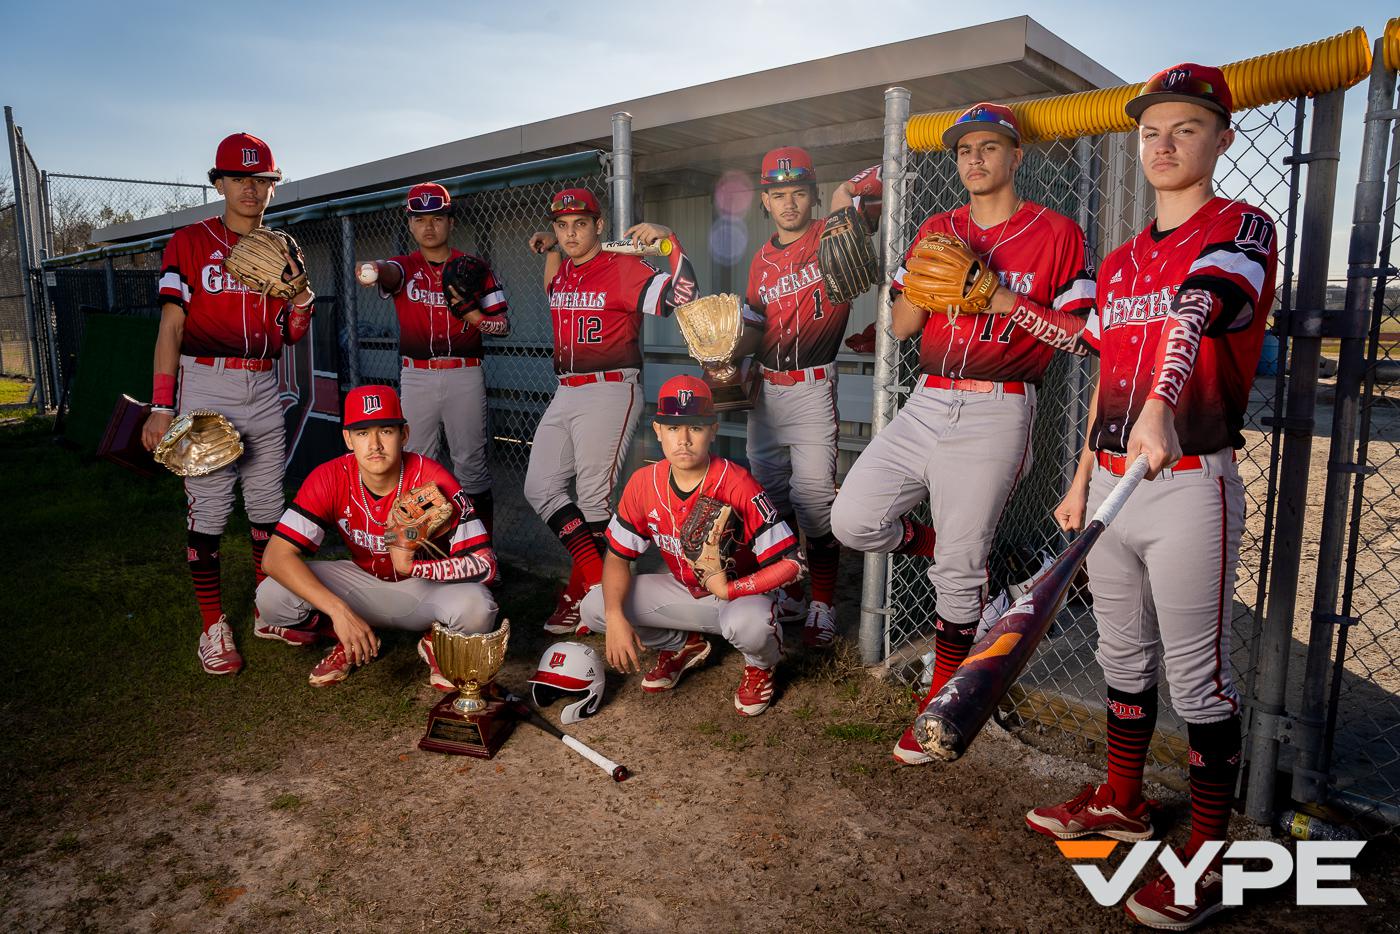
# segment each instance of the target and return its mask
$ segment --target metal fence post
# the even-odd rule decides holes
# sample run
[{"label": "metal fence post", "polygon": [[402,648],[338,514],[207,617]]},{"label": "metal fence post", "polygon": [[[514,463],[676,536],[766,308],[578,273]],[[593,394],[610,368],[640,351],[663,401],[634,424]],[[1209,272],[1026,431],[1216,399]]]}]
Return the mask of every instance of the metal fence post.
[{"label": "metal fence post", "polygon": [[27,228],[28,195],[25,182],[26,175],[21,165],[21,146],[11,106],[4,107],[15,197],[15,218],[20,272],[27,320],[29,324],[32,350],[32,371],[38,393],[37,400],[41,408],[46,408],[51,395],[45,376],[39,329],[42,323],[37,315],[30,252],[31,245]]},{"label": "metal fence post", "polygon": [[1279,505],[1266,621],[1262,631],[1253,705],[1246,815],[1256,823],[1268,824],[1272,819],[1280,739],[1290,726],[1284,707],[1302,550],[1314,422],[1331,225],[1345,91],[1335,90],[1315,97],[1309,152],[1298,157],[1308,164],[1295,306],[1284,326],[1293,339],[1285,411],[1282,417],[1284,441],[1277,493]]},{"label": "metal fence post", "polygon": [[355,246],[353,220],[349,215],[343,215],[340,219],[341,258],[339,282],[341,317],[338,332],[338,339],[344,370],[343,376],[350,387],[360,386],[359,336],[356,303],[358,290],[355,274]]},{"label": "metal fence post", "polygon": [[110,255],[104,258],[103,268],[108,312],[112,311],[116,308],[117,300],[115,268],[113,259]]},{"label": "metal fence post", "polygon": [[610,178],[611,212],[613,227],[612,238],[621,238],[624,231],[633,225],[633,197],[634,187],[632,157],[632,115],[626,112],[619,112],[612,115],[612,160]]},{"label": "metal fence post", "polygon": [[1370,316],[1370,301],[1377,263],[1384,196],[1389,123],[1380,113],[1393,109],[1396,73],[1385,66],[1382,40],[1376,40],[1369,85],[1367,111],[1350,241],[1345,305],[1331,332],[1340,339],[1331,443],[1327,473],[1310,636],[1301,699],[1294,730],[1298,751],[1293,771],[1292,797],[1301,804],[1323,800],[1328,782],[1324,739],[1328,671],[1331,667],[1334,632],[1342,640],[1347,621],[1337,616],[1343,551],[1347,533],[1348,502],[1357,464],[1357,432],[1361,387],[1366,374],[1365,346]]},{"label": "metal fence post", "polygon": [[[893,395],[890,390],[896,376],[899,347],[891,332],[891,308],[890,281],[902,255],[901,242],[907,149],[905,132],[910,110],[911,93],[903,87],[891,87],[885,92],[883,159],[881,172],[884,185],[880,225],[880,249],[885,271],[877,300],[875,368],[873,378],[872,437],[885,427],[893,416]],[[863,563],[859,641],[862,662],[868,666],[883,660],[885,652],[887,588],[889,555],[866,553]]]}]

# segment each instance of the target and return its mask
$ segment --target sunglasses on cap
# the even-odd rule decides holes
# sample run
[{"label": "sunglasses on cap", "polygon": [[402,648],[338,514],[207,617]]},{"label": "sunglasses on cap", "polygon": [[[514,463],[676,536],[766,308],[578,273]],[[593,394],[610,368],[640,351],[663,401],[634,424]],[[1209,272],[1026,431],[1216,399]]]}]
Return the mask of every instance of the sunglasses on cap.
[{"label": "sunglasses on cap", "polygon": [[439,192],[423,192],[411,196],[408,200],[408,209],[414,213],[428,213],[444,211],[446,207],[446,201]]},{"label": "sunglasses on cap", "polygon": [[557,198],[551,202],[550,209],[551,214],[572,213],[593,213],[593,208],[585,201],[573,195],[569,194]]},{"label": "sunglasses on cap", "polygon": [[815,179],[813,171],[804,166],[778,167],[762,172],[760,178],[763,184],[768,185],[787,183],[796,184],[815,184]]},{"label": "sunglasses on cap", "polygon": [[657,415],[664,417],[687,417],[708,418],[713,417],[713,413],[703,411],[705,406],[691,394],[686,392],[683,398],[679,396],[665,396],[658,400]]},{"label": "sunglasses on cap", "polygon": [[1180,94],[1208,98],[1214,100],[1219,98],[1218,91],[1212,83],[1183,70],[1174,70],[1155,77],[1144,86],[1141,94],[1160,93]]}]

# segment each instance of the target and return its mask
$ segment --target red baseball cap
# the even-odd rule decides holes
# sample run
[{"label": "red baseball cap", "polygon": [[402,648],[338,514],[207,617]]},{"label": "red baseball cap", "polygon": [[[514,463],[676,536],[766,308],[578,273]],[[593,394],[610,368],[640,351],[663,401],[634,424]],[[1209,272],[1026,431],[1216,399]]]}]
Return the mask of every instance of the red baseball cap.
[{"label": "red baseball cap", "polygon": [[568,215],[578,215],[600,217],[601,212],[596,196],[590,191],[583,188],[569,188],[560,191],[552,197],[549,212],[552,219]]},{"label": "red baseball cap", "polygon": [[717,422],[711,390],[708,384],[699,378],[688,375],[678,375],[666,381],[660,389],[654,422],[662,424],[708,425]]},{"label": "red baseball cap", "polygon": [[410,214],[445,214],[450,212],[451,204],[450,194],[442,185],[435,183],[420,183],[411,187],[406,198],[406,212]]},{"label": "red baseball cap", "polygon": [[946,149],[954,149],[961,138],[971,132],[986,131],[995,132],[1007,136],[1019,146],[1021,141],[1021,136],[1018,123],[1012,110],[1004,105],[983,102],[974,105],[963,113],[943,132],[942,141]]},{"label": "red baseball cap", "polygon": [[353,389],[346,397],[342,422],[344,430],[349,430],[390,425],[401,425],[406,424],[398,394],[392,387],[385,385],[367,385]]},{"label": "red baseball cap", "polygon": [[265,141],[248,133],[240,132],[227,137],[217,146],[215,164],[209,173],[211,181],[222,176],[270,178],[280,182],[283,172],[277,167],[269,146]]},{"label": "red baseball cap", "polygon": [[763,158],[760,176],[760,187],[803,184],[816,186],[817,178],[810,155],[801,147],[780,147],[766,153]]},{"label": "red baseball cap", "polygon": [[1178,101],[1196,104],[1218,113],[1229,119],[1233,109],[1232,95],[1222,71],[1218,68],[1192,63],[1181,63],[1161,71],[1149,78],[1139,94],[1126,103],[1125,111],[1135,121],[1139,121],[1143,112],[1153,104],[1170,101]]}]

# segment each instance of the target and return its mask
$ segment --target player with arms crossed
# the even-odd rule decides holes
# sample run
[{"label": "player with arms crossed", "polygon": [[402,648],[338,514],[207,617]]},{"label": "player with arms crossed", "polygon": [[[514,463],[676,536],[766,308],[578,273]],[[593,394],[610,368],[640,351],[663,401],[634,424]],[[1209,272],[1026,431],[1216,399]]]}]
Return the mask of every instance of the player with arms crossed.
[{"label": "player with arms crossed", "polygon": [[[411,432],[393,388],[371,385],[355,389],[346,398],[342,434],[349,452],[319,466],[308,476],[277,527],[264,559],[269,578],[257,590],[257,604],[265,621],[312,636],[333,628],[336,645],[311,671],[309,682],[318,688],[345,680],[354,665],[365,665],[379,652],[374,626],[426,632],[436,622],[458,633],[481,633],[493,630],[498,608],[487,586],[498,568],[488,532],[475,513],[472,501],[443,466],[420,454],[403,452]],[[401,525],[406,511],[423,502],[440,511],[424,546],[417,549]],[[350,551],[350,560],[308,562],[334,528]],[[444,693],[456,689],[438,670],[428,635],[419,640],[418,651],[429,667],[431,685]]]},{"label": "player with arms crossed", "polygon": [[[746,306],[763,318],[763,333],[757,356],[763,381],[755,406],[748,416],[747,456],[756,480],[768,491],[785,522],[803,533],[811,580],[811,602],[805,609],[804,644],[816,648],[830,646],[836,630],[833,609],[840,546],[831,529],[831,507],[835,497],[839,422],[836,406],[836,358],[846,327],[851,304],[830,302],[817,258],[825,220],[812,217],[817,203],[817,179],[809,154],[799,147],[782,147],[765,154],[760,173],[761,201],[776,230],[751,260],[745,297]],[[784,620],[802,619],[801,586],[793,585],[783,596],[779,613]]]},{"label": "player with arms crossed", "polygon": [[[1140,163],[1156,198],[1156,220],[1107,258],[1100,268],[1098,303],[1082,336],[1100,355],[1099,379],[1086,443],[1071,489],[1055,513],[1064,530],[1080,529],[1129,464],[1145,453],[1150,461],[1147,477],[1089,555],[1088,570],[1107,691],[1107,781],[1061,804],[1028,812],[1029,828],[1060,839],[1099,834],[1123,840],[1147,840],[1153,833],[1150,809],[1141,796],[1143,767],[1158,713],[1159,669],[1164,661],[1172,705],[1187,723],[1192,817],[1183,862],[1206,842],[1225,840],[1241,749],[1239,702],[1229,664],[1232,593],[1244,523],[1245,492],[1234,461],[1274,293],[1277,264],[1274,222],[1260,208],[1215,196],[1212,179],[1218,159],[1233,142],[1231,93],[1220,70],[1186,62],[1153,76],[1125,109],[1138,124]],[[1125,909],[1140,924],[1176,930],[1192,928],[1223,907],[1218,858],[1197,883],[1194,908],[1176,904],[1174,883],[1164,874],[1130,896]]]},{"label": "player with arms crossed", "polygon": [[[611,665],[624,672],[640,671],[639,655],[643,647],[659,650],[656,664],[643,676],[642,689],[653,694],[674,688],[685,672],[704,663],[711,649],[703,634],[719,634],[744,654],[745,668],[733,702],[740,715],[759,716],[769,707],[773,692],[773,672],[781,654],[781,629],[775,618],[775,590],[797,580],[804,571],[798,541],[754,478],[733,462],[709,454],[718,427],[711,392],[704,380],[677,375],[661,386],[654,428],[665,459],[636,471],[628,481],[607,532],[609,552],[605,559],[602,587],[590,592],[582,603],[583,624],[591,630],[606,630],[606,657]],[[708,512],[717,542],[732,534],[737,546],[730,557],[735,577],[691,561],[685,550]],[[654,542],[661,550],[668,572],[633,576],[629,565]],[[725,527],[731,516],[738,521],[732,533]]]},{"label": "player with arms crossed", "polygon": [[[208,408],[225,416],[242,436],[246,452],[236,463],[205,476],[184,478],[188,504],[187,559],[203,624],[197,652],[204,672],[215,675],[235,674],[244,666],[221,600],[220,540],[235,503],[234,485],[240,485],[249,522],[255,583],[263,582],[262,554],[283,510],[286,433],[275,363],[284,344],[301,340],[310,325],[314,296],[309,287],[285,302],[248,287],[225,269],[224,262],[242,236],[260,227],[281,173],[266,142],[249,134],[237,132],[220,142],[209,179],[225,200],[223,215],[176,230],[164,250],[159,290],[162,313],[154,354],[153,406],[143,429],[143,444],[154,451],[176,413]],[[254,635],[298,645],[309,644],[310,637],[255,619]],[[294,257],[287,255],[288,282],[302,272]]]},{"label": "player with arms crossed", "polygon": [[[1013,177],[1022,160],[1019,129],[1009,108],[983,103],[970,108],[943,134],[944,145],[956,155],[958,174],[969,195],[969,203],[925,220],[892,284],[894,335],[902,340],[920,334],[920,375],[914,391],[893,421],[872,440],[848,474],[833,508],[833,526],[842,543],[857,550],[933,557],[928,576],[936,588],[935,669],[921,711],[961,663],[973,643],[986,596],[987,563],[1000,515],[1019,478],[1029,469],[1036,388],[1057,348],[1083,354],[1077,335],[1092,304],[1094,282],[1087,272],[1083,232],[1067,217],[1017,196]],[[921,298],[916,305],[907,290],[921,245],[931,234],[949,237],[957,251],[971,252],[994,290],[985,313],[952,315]],[[908,729],[892,751],[896,760],[912,766],[930,761]],[[908,513],[927,497],[934,525],[920,524]]]},{"label": "player with arms crossed", "polygon": [[[487,402],[483,363],[483,335],[504,336],[510,334],[506,296],[486,261],[453,248],[450,241],[454,226],[450,194],[435,182],[413,185],[407,196],[408,228],[419,248],[408,255],[359,264],[356,275],[362,286],[378,285],[381,296],[393,298],[398,321],[402,404],[414,439],[410,450],[438,460],[440,426],[445,432],[455,477],[470,496],[482,522],[490,529],[494,510],[488,456]],[[452,296],[443,283],[459,267],[475,271],[473,294]]]},{"label": "player with arms crossed", "polygon": [[544,628],[554,634],[574,633],[579,625],[579,600],[601,580],[605,529],[611,513],[611,494],[643,408],[639,379],[642,363],[640,339],[643,314],[664,315],[697,297],[695,276],[676,236],[664,226],[642,223],[633,226],[623,236],[646,245],[670,239],[669,272],[658,272],[639,257],[600,250],[605,221],[594,194],[575,187],[558,192],[550,204],[551,232],[537,232],[530,237],[530,248],[545,255],[544,282],[551,309],[554,340],[554,366],[559,386],[535,432],[524,484],[525,498],[571,553],[571,576]]}]

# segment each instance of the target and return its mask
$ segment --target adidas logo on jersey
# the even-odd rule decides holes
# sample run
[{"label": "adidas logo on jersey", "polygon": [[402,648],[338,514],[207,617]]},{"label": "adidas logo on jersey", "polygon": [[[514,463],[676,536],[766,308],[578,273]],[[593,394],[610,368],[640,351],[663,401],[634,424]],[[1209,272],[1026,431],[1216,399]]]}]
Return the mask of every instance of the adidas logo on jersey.
[{"label": "adidas logo on jersey", "polygon": [[1122,279],[1122,270],[1119,270],[1109,279],[1109,285],[1120,282]]},{"label": "adidas logo on jersey", "polygon": [[215,249],[210,256],[210,260],[224,260],[224,255],[223,251],[219,249]]},{"label": "adidas logo on jersey", "polygon": [[656,509],[653,508],[648,515],[648,519],[653,520],[659,521],[660,517]]}]

